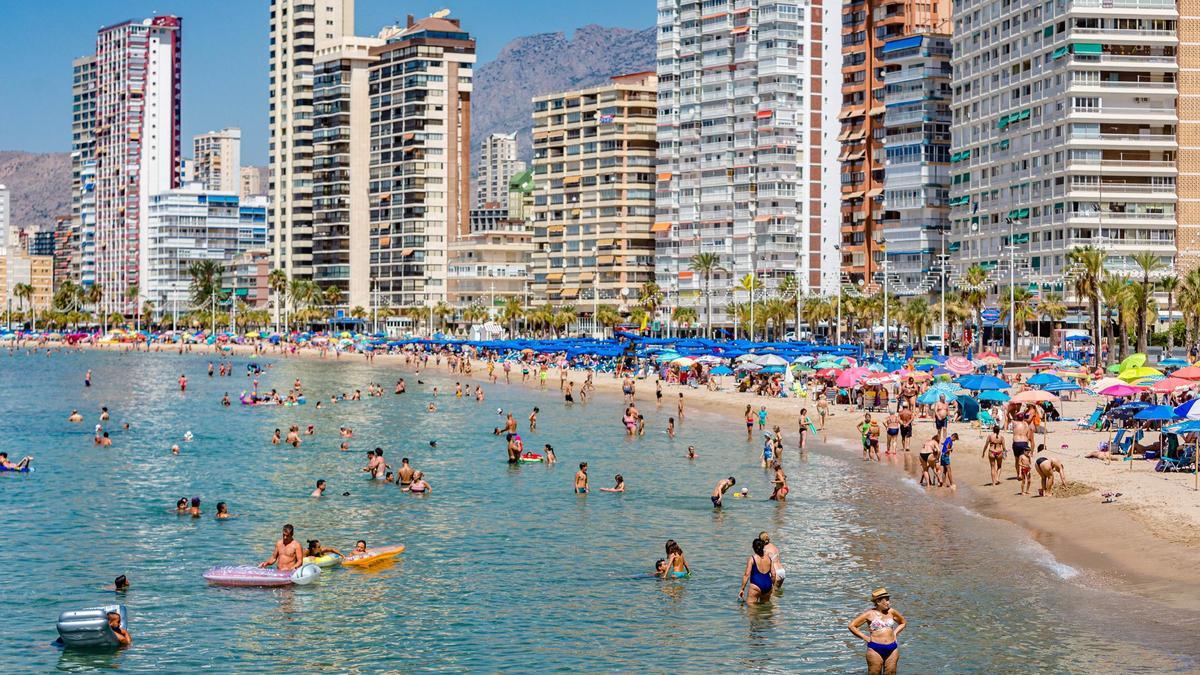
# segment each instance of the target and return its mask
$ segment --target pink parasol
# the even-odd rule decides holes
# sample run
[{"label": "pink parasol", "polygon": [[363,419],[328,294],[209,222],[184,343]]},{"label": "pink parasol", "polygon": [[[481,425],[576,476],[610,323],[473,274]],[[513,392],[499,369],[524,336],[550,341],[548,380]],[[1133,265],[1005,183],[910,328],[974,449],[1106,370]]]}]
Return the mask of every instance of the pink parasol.
[{"label": "pink parasol", "polygon": [[894,373],[900,380],[905,381],[910,377],[917,381],[932,379],[932,374],[926,371],[921,371],[906,369],[899,370]]},{"label": "pink parasol", "polygon": [[1200,380],[1200,366],[1192,365],[1180,369],[1171,374],[1171,377],[1192,380]]},{"label": "pink parasol", "polygon": [[1048,360],[1057,361],[1063,358],[1052,352],[1043,352],[1033,357],[1033,361],[1039,362]]},{"label": "pink parasol", "polygon": [[952,356],[946,360],[943,367],[958,375],[966,375],[975,371],[975,366],[971,361],[961,356]]},{"label": "pink parasol", "polygon": [[1014,403],[1037,403],[1047,401],[1055,401],[1060,400],[1058,396],[1052,393],[1041,390],[1035,390],[1031,389],[1018,393],[1009,400]]},{"label": "pink parasol", "polygon": [[840,387],[849,387],[853,386],[872,373],[869,369],[861,367],[855,367],[846,370],[836,378],[836,384]]},{"label": "pink parasol", "polygon": [[1139,393],[1144,390],[1142,387],[1126,384],[1119,384],[1110,386],[1099,391],[1098,393],[1105,396],[1114,397],[1120,397],[1131,396]]},{"label": "pink parasol", "polygon": [[1186,379],[1176,377],[1172,376],[1156,382],[1149,387],[1151,391],[1158,393],[1170,393],[1179,389],[1196,386],[1200,383]]}]

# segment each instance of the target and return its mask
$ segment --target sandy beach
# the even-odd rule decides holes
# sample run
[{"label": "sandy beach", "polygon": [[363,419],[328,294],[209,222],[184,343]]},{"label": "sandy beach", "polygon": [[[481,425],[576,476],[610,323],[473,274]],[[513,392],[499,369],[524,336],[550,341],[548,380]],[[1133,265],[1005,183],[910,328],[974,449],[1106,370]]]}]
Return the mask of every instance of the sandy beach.
[{"label": "sandy beach", "polygon": [[[1054,497],[1036,497],[1037,479],[1035,472],[1033,496],[1019,496],[1011,454],[1005,458],[1002,485],[991,487],[987,460],[981,456],[985,431],[966,423],[953,423],[950,430],[961,434],[952,459],[956,489],[928,488],[931,497],[956,502],[987,517],[1007,520],[1023,528],[1061,562],[1081,572],[1090,582],[1131,592],[1169,606],[1188,607],[1200,588],[1193,571],[1200,563],[1200,496],[1191,473],[1157,473],[1153,461],[1113,462],[1083,458],[1109,437],[1105,432],[1076,430],[1074,421],[1050,422],[1046,453],[1063,461],[1069,485],[1056,485]],[[811,419],[817,420],[812,400],[801,398],[769,398],[726,390],[715,391],[664,384],[664,405],[673,407],[679,391],[684,393],[687,414],[723,415],[731,425],[741,425],[745,405],[767,405],[770,425],[780,424],[785,438],[785,465],[795,446],[799,410],[808,406]],[[825,429],[818,435],[830,448],[856,454],[860,452],[858,425],[862,412],[845,405],[832,405]],[[1085,396],[1063,401],[1060,407],[1066,418],[1084,417],[1095,407],[1095,399]],[[400,354],[376,356],[374,366],[409,376],[415,369]],[[333,353],[323,358],[317,351],[305,350],[285,355],[268,347],[264,359],[296,358],[335,361]],[[917,419],[910,456],[915,456],[920,441],[933,433],[932,419]],[[916,478],[915,462],[901,454],[884,458],[900,475],[906,473]],[[598,391],[620,395],[620,380],[604,374],[593,380]],[[645,405],[654,405],[654,381],[639,380],[636,400]],[[546,391],[547,405],[558,397],[558,370],[551,369]],[[470,378],[486,383],[486,367],[476,360]],[[250,346],[235,345],[232,352],[212,353],[243,356],[253,353]],[[125,350],[129,345],[86,345],[86,349]],[[516,370],[512,386],[538,387],[534,377],[523,385]],[[1121,492],[1116,502],[1104,503],[1102,493]],[[339,359],[362,362],[361,354],[342,354]],[[583,371],[568,376],[578,384],[585,379]],[[204,354],[212,348],[195,345],[192,354]],[[1150,433],[1146,442],[1156,440],[1157,434]],[[444,359],[439,369],[447,372]]]}]

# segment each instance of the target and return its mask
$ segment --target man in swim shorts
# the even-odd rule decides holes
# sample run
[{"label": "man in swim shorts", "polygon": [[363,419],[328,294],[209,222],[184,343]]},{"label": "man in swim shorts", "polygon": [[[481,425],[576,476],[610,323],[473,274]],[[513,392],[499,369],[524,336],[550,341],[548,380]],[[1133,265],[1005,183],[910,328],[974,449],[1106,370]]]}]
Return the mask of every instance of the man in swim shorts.
[{"label": "man in swim shorts", "polygon": [[414,469],[410,466],[410,462],[409,458],[405,457],[402,460],[402,465],[397,471],[397,484],[402,487],[406,487],[411,484],[414,474]]},{"label": "man in swim shorts", "polygon": [[261,563],[259,567],[265,568],[275,564],[277,569],[284,571],[296,570],[301,566],[304,553],[302,547],[299,542],[293,539],[294,527],[290,524],[285,524],[282,529],[282,538],[276,542],[271,558]]},{"label": "man in swim shorts", "polygon": [[579,469],[575,475],[574,481],[575,491],[578,494],[586,494],[588,491],[588,477],[587,472],[588,466],[588,462],[580,462]]},{"label": "man in swim shorts", "polygon": [[723,505],[723,496],[726,491],[736,484],[736,480],[732,475],[717,483],[710,498],[714,508],[721,508]]},{"label": "man in swim shorts", "polygon": [[946,401],[945,395],[941,394],[938,401],[934,406],[934,421],[939,440],[945,439],[945,434],[948,424],[949,407]]}]

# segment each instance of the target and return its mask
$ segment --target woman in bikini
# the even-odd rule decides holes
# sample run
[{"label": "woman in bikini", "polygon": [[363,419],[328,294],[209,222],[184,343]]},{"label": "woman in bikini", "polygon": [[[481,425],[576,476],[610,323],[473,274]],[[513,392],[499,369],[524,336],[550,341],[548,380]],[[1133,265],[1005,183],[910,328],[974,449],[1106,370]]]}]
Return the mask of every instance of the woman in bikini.
[{"label": "woman in bikini", "polygon": [[1000,475],[1002,466],[1002,462],[1006,454],[1004,439],[1000,432],[1000,426],[994,425],[990,433],[985,440],[983,455],[986,456],[989,462],[991,471],[991,486],[1000,485]]},{"label": "woman in bikini", "polygon": [[[906,625],[906,621],[900,613],[891,607],[889,592],[884,588],[878,588],[870,595],[874,606],[856,617],[849,623],[849,630],[857,637],[867,643],[866,659],[869,675],[892,675],[896,674],[899,656],[897,638]],[[868,624],[870,633],[864,633],[859,627],[864,624]]]},{"label": "woman in bikini", "polygon": [[667,556],[667,561],[664,574],[664,578],[685,578],[690,576],[690,568],[687,563],[680,547],[674,540],[668,540],[665,545],[665,549]]},{"label": "woman in bikini", "polygon": [[900,418],[897,412],[891,412],[885,420],[886,432],[887,436],[886,451],[886,455],[896,455],[896,446],[899,439],[900,427]]},{"label": "woman in bikini", "polygon": [[760,538],[756,538],[752,543],[752,554],[747,561],[739,593],[739,599],[745,600],[749,604],[759,604],[769,602],[776,580],[775,566],[770,558],[766,556],[765,551],[766,543]]}]

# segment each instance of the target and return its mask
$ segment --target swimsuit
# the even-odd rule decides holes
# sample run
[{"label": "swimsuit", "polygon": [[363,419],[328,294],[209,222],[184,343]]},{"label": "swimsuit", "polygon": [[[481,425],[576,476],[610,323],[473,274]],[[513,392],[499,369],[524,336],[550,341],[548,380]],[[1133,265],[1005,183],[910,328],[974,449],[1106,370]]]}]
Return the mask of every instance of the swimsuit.
[{"label": "swimsuit", "polygon": [[690,573],[686,571],[675,570],[671,570],[670,573],[672,577],[677,578],[686,578]]},{"label": "swimsuit", "polygon": [[[894,639],[893,642],[888,644],[883,644],[872,641],[868,641],[868,649],[873,650],[885,661],[899,648],[897,643]],[[879,618],[871,620],[869,625],[872,633],[878,630],[887,629],[894,629],[896,622],[890,615],[882,619]]]},{"label": "swimsuit", "polygon": [[1047,461],[1047,457],[1040,457],[1036,459],[1035,463],[1040,467],[1040,466],[1043,462]]},{"label": "swimsuit", "polygon": [[749,582],[760,589],[760,593],[764,594],[771,592],[773,583],[771,576],[767,573],[760,572],[757,565],[757,561],[752,560],[750,577]]},{"label": "swimsuit", "polygon": [[710,498],[714,507],[721,508],[721,496],[717,495],[718,496],[711,496]]},{"label": "swimsuit", "polygon": [[1013,441],[1012,446],[1013,451],[1015,456],[1019,457],[1029,450],[1029,443],[1026,441]]},{"label": "swimsuit", "polygon": [[900,431],[902,438],[910,438],[912,435],[912,427],[911,423],[907,425],[901,425]]}]

